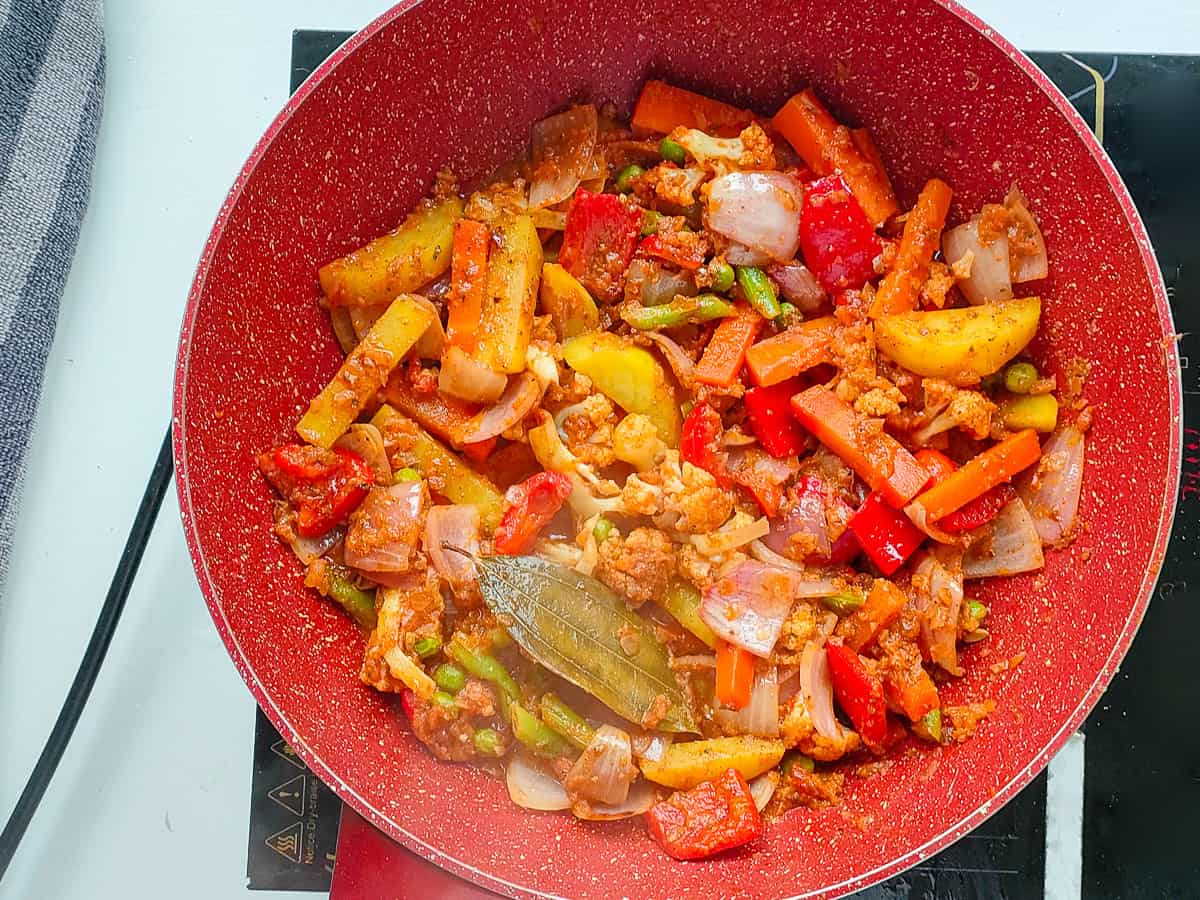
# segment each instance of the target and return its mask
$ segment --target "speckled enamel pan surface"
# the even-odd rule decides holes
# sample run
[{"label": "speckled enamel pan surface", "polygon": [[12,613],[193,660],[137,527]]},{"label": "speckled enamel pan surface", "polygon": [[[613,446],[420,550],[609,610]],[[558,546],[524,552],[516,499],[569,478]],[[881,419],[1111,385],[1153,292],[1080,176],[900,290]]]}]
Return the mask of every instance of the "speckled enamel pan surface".
[{"label": "speckled enamel pan surface", "polygon": [[[183,324],[175,389],[175,459],[184,525],[197,576],[219,632],[256,699],[301,757],[349,803],[404,846],[464,877],[511,896],[746,897],[832,896],[876,882],[924,859],[976,826],[1034,777],[1095,705],[1134,637],[1160,568],[1174,508],[1180,456],[1180,384],[1166,295],[1143,225],[1109,160],[1063,97],[1030,62],[971,15],[943,0],[798,0],[595,4],[524,0],[498,5],[480,0],[432,0],[394,8],[336,52],[291,100],[256,147],[220,212],[201,260]],[[905,205],[928,176],[941,176],[955,188],[954,221],[1019,182],[1042,223],[1050,249],[1052,277],[1041,287],[1046,317],[1034,354],[1052,371],[1076,354],[1094,362],[1087,393],[1097,406],[1081,508],[1088,529],[1067,552],[1049,554],[1044,574],[990,583],[979,594],[992,608],[991,639],[964,652],[967,675],[944,691],[949,704],[994,697],[999,707],[971,742],[899,757],[877,778],[849,778],[844,805],[834,809],[792,812],[754,844],[710,861],[682,864],[668,859],[644,834],[640,822],[596,824],[515,809],[501,784],[470,768],[434,762],[411,735],[397,704],[358,683],[363,640],[335,607],[303,589],[301,568],[271,533],[269,491],[255,470],[255,454],[287,438],[308,401],[336,370],[339,354],[326,316],[317,306],[316,268],[395,225],[446,165],[469,181],[523,148],[531,123],[575,100],[612,100],[625,113],[648,76],[657,76],[769,114],[802,85],[812,84],[843,119],[871,126]],[[1021,653],[1024,664],[996,675],[988,667]]]}]

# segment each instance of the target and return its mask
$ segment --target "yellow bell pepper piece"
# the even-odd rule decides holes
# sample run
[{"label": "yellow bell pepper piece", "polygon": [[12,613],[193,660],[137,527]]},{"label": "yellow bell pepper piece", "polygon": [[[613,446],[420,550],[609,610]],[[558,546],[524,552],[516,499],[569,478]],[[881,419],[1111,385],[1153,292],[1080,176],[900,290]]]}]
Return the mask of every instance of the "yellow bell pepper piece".
[{"label": "yellow bell pepper piece", "polygon": [[589,377],[598,389],[627,412],[645,414],[654,424],[662,440],[670,447],[678,447],[681,418],[674,391],[662,366],[647,350],[633,345],[611,332],[592,332],[568,340],[563,346],[563,358],[571,368]]},{"label": "yellow bell pepper piece", "polygon": [[328,448],[344,433],[387,380],[391,371],[433,322],[433,313],[404,296],[396,299],[371,327],[363,339],[346,358],[334,378],[313,401],[296,427],[297,433],[311,443]]},{"label": "yellow bell pepper piece", "polygon": [[556,263],[545,263],[542,268],[540,295],[541,310],[550,315],[561,338],[566,339],[585,333],[598,330],[599,326],[598,310],[594,300],[583,285],[560,265]]},{"label": "yellow bell pepper piece", "polygon": [[918,375],[943,378],[958,384],[970,384],[997,371],[1024,348],[1035,335],[1040,318],[1041,302],[1037,296],[969,307],[904,313],[880,317],[875,324],[876,349],[895,362]]},{"label": "yellow bell pepper piece", "polygon": [[486,287],[477,346],[477,360],[499,372],[518,373],[525,368],[542,266],[542,246],[530,216],[519,216],[501,222],[493,228],[493,245],[488,260]]},{"label": "yellow bell pepper piece", "polygon": [[[382,433],[390,449],[393,442],[400,445],[391,461],[396,468],[407,466],[414,468],[428,481],[430,488],[453,503],[474,506],[478,510],[482,527],[490,533],[499,522],[504,508],[503,496],[490,480],[472,468],[458,456],[414,422],[385,404],[377,412],[371,421]],[[400,441],[392,441],[396,426],[405,423],[409,425]]]},{"label": "yellow bell pepper piece", "polygon": [[1057,400],[1051,394],[1015,396],[1001,403],[998,412],[999,419],[1006,428],[1015,431],[1031,428],[1043,433],[1052,432],[1056,427],[1059,408]]},{"label": "yellow bell pepper piece", "polygon": [[319,282],[332,307],[375,305],[389,302],[402,293],[413,292],[444,273],[450,266],[454,221],[463,215],[464,203],[459,197],[451,197],[438,201],[426,201],[397,228],[344,257],[329,263],[319,270]]},{"label": "yellow bell pepper piece", "polygon": [[734,768],[749,780],[776,766],[782,758],[786,748],[782,741],[746,735],[672,744],[658,761],[642,759],[640,764],[643,775],[651,781],[678,790],[688,790],[703,782],[717,777],[729,768]]}]

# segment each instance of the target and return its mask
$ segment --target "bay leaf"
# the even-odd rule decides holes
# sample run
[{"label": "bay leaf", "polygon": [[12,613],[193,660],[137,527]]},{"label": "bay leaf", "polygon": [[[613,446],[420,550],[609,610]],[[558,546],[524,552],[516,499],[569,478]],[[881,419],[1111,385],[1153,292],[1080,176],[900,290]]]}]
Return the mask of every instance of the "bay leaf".
[{"label": "bay leaf", "polygon": [[689,733],[698,732],[688,701],[670,666],[666,648],[655,638],[650,624],[627,608],[623,599],[600,581],[550,561],[531,556],[476,557],[482,596],[493,613],[504,617],[512,638],[537,662],[600,700],[617,714],[639,725],[659,696],[665,697],[670,706],[655,727],[663,731]]}]

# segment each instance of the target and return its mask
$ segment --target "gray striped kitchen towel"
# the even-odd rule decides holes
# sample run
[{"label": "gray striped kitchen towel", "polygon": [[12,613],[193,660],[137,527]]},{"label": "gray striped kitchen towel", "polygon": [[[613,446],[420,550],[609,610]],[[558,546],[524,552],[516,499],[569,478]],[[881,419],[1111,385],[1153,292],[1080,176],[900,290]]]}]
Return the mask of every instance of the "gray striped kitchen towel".
[{"label": "gray striped kitchen towel", "polygon": [[87,201],[102,104],[105,67],[102,0],[0,0],[0,584],[6,572],[29,437],[35,416],[46,361],[55,330],[61,293],[72,261]]}]

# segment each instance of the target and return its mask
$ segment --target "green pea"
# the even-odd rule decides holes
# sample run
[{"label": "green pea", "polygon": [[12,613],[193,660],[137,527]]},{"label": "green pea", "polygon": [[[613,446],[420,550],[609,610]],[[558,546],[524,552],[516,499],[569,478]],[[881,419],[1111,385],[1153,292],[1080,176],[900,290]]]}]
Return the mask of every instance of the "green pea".
[{"label": "green pea", "polygon": [[622,193],[628,193],[632,188],[632,182],[643,175],[646,171],[640,166],[635,164],[631,164],[622,169],[618,174],[615,183],[617,190]]},{"label": "green pea", "polygon": [[597,543],[603,543],[611,534],[614,528],[613,523],[603,516],[597,519],[593,529],[593,535]]},{"label": "green pea", "polygon": [[448,663],[443,663],[436,668],[434,675],[434,679],[439,688],[451,694],[457,694],[466,684],[466,673],[456,665]]},{"label": "green pea", "polygon": [[686,153],[684,147],[677,142],[669,138],[663,138],[659,148],[661,156],[666,160],[680,166],[684,165],[686,158]]},{"label": "green pea", "polygon": [[732,266],[723,261],[713,261],[708,268],[712,283],[711,288],[718,293],[724,293],[732,289],[735,279],[735,274]]},{"label": "green pea", "polygon": [[789,752],[785,758],[782,765],[782,771],[785,776],[790,774],[794,767],[798,767],[810,773],[815,770],[815,763],[813,759],[799,752]]},{"label": "green pea", "polygon": [[781,314],[775,321],[781,326],[786,327],[797,317],[799,313],[797,307],[789,302],[785,301],[780,303]]},{"label": "green pea", "polygon": [[443,691],[435,691],[431,699],[434,704],[442,708],[449,716],[454,717],[458,716],[459,710],[453,696]]},{"label": "green pea", "polygon": [[822,598],[822,602],[829,610],[834,612],[839,616],[848,616],[863,606],[865,598],[862,594],[850,592],[832,595]]},{"label": "green pea", "polygon": [[984,619],[988,614],[988,608],[982,603],[976,600],[968,600],[968,611],[971,618],[978,621]]},{"label": "green pea", "polygon": [[1027,394],[1039,378],[1039,373],[1033,365],[1027,362],[1018,362],[1008,366],[1004,376],[1004,385],[1010,392],[1018,394]]},{"label": "green pea", "polygon": [[649,236],[658,232],[661,215],[659,212],[652,210],[642,210],[642,220],[640,232],[641,236]]},{"label": "green pea", "polygon": [[410,467],[404,467],[397,471],[394,476],[394,483],[411,482],[420,480],[420,474],[414,469]]},{"label": "green pea", "polygon": [[442,643],[441,638],[434,636],[425,636],[417,640],[413,646],[413,650],[419,658],[425,659],[435,654],[441,649]]},{"label": "green pea", "polygon": [[476,730],[473,736],[473,742],[476,749],[482,754],[492,756],[497,756],[501,755],[501,742],[498,733],[492,729],[488,728]]},{"label": "green pea", "polygon": [[[930,711],[923,717],[920,724],[921,728],[917,730],[918,734],[923,737],[934,742],[940,743],[942,736],[942,717],[940,707]],[[923,730],[924,734],[919,733]]]}]

